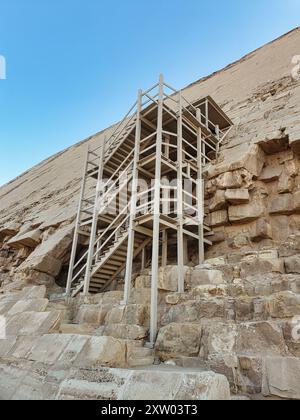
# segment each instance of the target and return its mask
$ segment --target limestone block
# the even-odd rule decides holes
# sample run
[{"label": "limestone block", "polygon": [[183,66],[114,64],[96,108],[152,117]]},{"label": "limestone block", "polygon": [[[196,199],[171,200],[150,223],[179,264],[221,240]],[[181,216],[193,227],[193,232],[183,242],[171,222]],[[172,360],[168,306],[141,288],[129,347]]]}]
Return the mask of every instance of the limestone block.
[{"label": "limestone block", "polygon": [[110,304],[100,304],[98,305],[81,305],[76,316],[75,321],[79,323],[79,324],[83,324],[87,323],[88,324],[101,325],[103,324],[108,312],[112,309]]},{"label": "limestone block", "polygon": [[151,300],[151,288],[135,289],[136,288],[132,289],[131,295],[129,301],[129,303],[145,305],[149,305]]},{"label": "limestone block", "polygon": [[101,335],[106,336],[127,340],[141,340],[146,338],[148,334],[148,329],[149,328],[138,325],[120,324],[110,324],[105,326],[103,330]]},{"label": "limestone block", "polygon": [[160,329],[156,343],[155,348],[159,355],[167,358],[178,355],[192,356],[196,356],[199,354],[201,341],[201,332],[202,330],[200,324],[186,324],[174,323],[166,326]]},{"label": "limestone block", "polygon": [[144,276],[144,275],[136,278],[135,282],[135,286],[137,289],[144,288],[151,288],[151,276]]},{"label": "limestone block", "polygon": [[253,242],[258,242],[265,239],[272,239],[272,228],[270,224],[265,219],[261,219],[257,220],[251,228],[250,233],[250,237]]},{"label": "limestone block", "polygon": [[126,357],[126,346],[125,341],[120,340],[110,337],[91,337],[87,342],[78,356],[74,362],[74,365],[80,367],[98,367],[102,366],[113,367],[125,367]]},{"label": "limestone block", "polygon": [[36,255],[35,256],[33,252],[28,259],[19,267],[18,271],[22,272],[24,270],[35,270],[49,275],[55,277],[59,274],[62,265],[61,261],[55,258],[50,255],[44,254],[46,255]]},{"label": "limestone block", "polygon": [[300,274],[300,255],[296,255],[292,256],[285,258],[285,264],[286,272],[289,274]]},{"label": "limestone block", "polygon": [[224,318],[224,299],[210,297],[206,299],[202,299],[198,301],[188,301],[171,307],[167,313],[163,316],[162,323],[165,325],[171,323],[193,323],[199,321],[203,318]]},{"label": "limestone block", "polygon": [[203,269],[199,267],[194,270],[193,270],[191,278],[191,287],[195,287],[203,285],[220,285],[224,284],[223,272],[220,270],[213,270]]},{"label": "limestone block", "polygon": [[10,354],[13,358],[20,359],[27,359],[27,358],[30,353],[32,349],[36,344],[40,337],[28,336],[22,336],[18,337],[15,345],[12,350]]},{"label": "limestone block", "polygon": [[61,311],[54,311],[50,312],[23,312],[15,315],[10,318],[8,322],[7,329],[7,336],[26,335],[24,336],[33,335],[40,335],[49,333],[53,332],[58,329],[61,321],[62,315]]},{"label": "limestone block", "polygon": [[267,274],[271,272],[278,273],[284,273],[284,263],[283,259],[276,258],[272,259],[255,258],[251,261],[245,261],[241,263],[241,278],[245,278],[249,276],[253,276],[259,274]]},{"label": "limestone block", "polygon": [[144,325],[146,321],[147,317],[147,311],[145,305],[132,304],[130,305],[126,305],[123,319],[124,323],[132,325]]},{"label": "limestone block", "polygon": [[79,354],[82,352],[87,343],[90,338],[88,335],[85,335],[71,334],[71,340],[68,341],[67,344],[58,359],[58,363],[66,364],[70,364],[74,363]]},{"label": "limestone block", "polygon": [[105,318],[105,324],[115,324],[122,323],[123,318],[124,314],[125,308],[121,306],[117,306],[108,311],[108,312]]},{"label": "limestone block", "polygon": [[209,205],[209,209],[211,212],[221,210],[227,207],[227,205],[225,197],[225,192],[222,190],[218,190],[214,196],[210,201]]},{"label": "limestone block", "polygon": [[[178,289],[178,266],[168,266],[166,267],[160,267],[159,269],[158,280],[158,289],[166,291],[176,292]],[[188,283],[190,276],[190,268],[188,267],[184,267],[185,284]]]},{"label": "limestone block", "polygon": [[14,222],[10,222],[0,227],[0,238],[9,237],[11,237],[15,235],[19,232],[21,225],[20,223]]},{"label": "limestone block", "polygon": [[46,287],[42,285],[43,286],[29,286],[24,288],[18,297],[18,300],[30,300],[34,299],[45,298],[46,294]]},{"label": "limestone block", "polygon": [[100,368],[96,370],[86,369],[72,370],[68,377],[61,382],[56,399],[61,400],[117,400],[119,395],[122,391],[125,380],[130,374],[130,370],[116,369]]},{"label": "limestone block", "polygon": [[267,165],[263,170],[259,178],[259,180],[260,180],[267,183],[279,180],[280,175],[281,176],[283,169],[280,165],[274,166]]},{"label": "limestone block", "polygon": [[288,399],[300,399],[300,383],[299,379],[300,375],[300,359],[292,357],[269,357],[264,360],[263,375],[263,384],[262,391],[264,396],[276,396]]},{"label": "limestone block", "polygon": [[262,203],[258,201],[254,201],[248,204],[234,206],[230,206],[228,211],[229,215],[229,221],[233,223],[235,222],[244,223],[252,221],[261,217],[264,215],[264,207]]},{"label": "limestone block", "polygon": [[292,213],[294,207],[293,198],[292,194],[282,194],[271,201],[269,205],[269,213],[272,214],[284,214],[288,215]]},{"label": "limestone block", "polygon": [[293,202],[294,210],[295,212],[299,212],[300,210],[300,191],[295,191],[293,194]]},{"label": "limestone block", "polygon": [[289,175],[285,169],[284,169],[280,177],[278,185],[278,192],[279,194],[290,193],[293,191],[295,184],[295,179]]},{"label": "limestone block", "polygon": [[300,295],[289,291],[285,291],[274,294],[267,301],[267,306],[269,314],[273,318],[288,318],[300,315]]},{"label": "limestone block", "polygon": [[51,334],[47,335],[44,335],[37,340],[37,342],[32,349],[29,355],[27,359],[42,363],[51,364],[56,362],[72,339],[72,335],[62,334]]},{"label": "limestone block", "polygon": [[289,143],[293,151],[297,154],[299,154],[300,152],[300,131],[299,127],[296,127],[295,130],[289,132]]},{"label": "limestone block", "polygon": [[220,189],[224,190],[228,189],[241,188],[243,185],[243,179],[242,175],[240,171],[234,171],[232,172],[226,172],[223,174],[219,175],[216,181],[217,183],[217,187]]},{"label": "limestone block", "polygon": [[248,203],[250,199],[249,192],[247,189],[227,189],[225,193],[225,198],[227,202],[233,205],[243,204]]},{"label": "limestone block", "polygon": [[216,211],[209,214],[206,220],[206,222],[209,226],[213,227],[217,227],[226,225],[228,222],[228,214],[227,210],[218,210],[220,211]]},{"label": "limestone block", "polygon": [[16,303],[15,304],[8,312],[7,314],[8,316],[12,316],[18,313],[26,312],[30,311],[41,312],[45,311],[48,305],[48,299],[44,299],[40,298],[41,299],[33,299],[21,300]]},{"label": "limestone block", "polygon": [[55,283],[55,278],[52,276],[48,274],[42,272],[29,269],[25,269],[15,275],[19,278],[27,282],[25,283],[39,285],[44,285],[48,287],[53,286]]},{"label": "limestone block", "polygon": [[144,400],[146,395],[148,401],[152,401],[158,400],[162,401],[167,400],[220,400],[230,400],[230,393],[229,384],[225,376],[216,374],[212,372],[199,372],[195,373],[169,372],[165,370],[155,370],[153,371],[137,371],[132,373],[126,382],[124,388],[119,396],[119,399],[132,401],[133,400]]},{"label": "limestone block", "polygon": [[41,237],[41,231],[38,229],[34,229],[36,230],[31,230],[27,232],[21,232],[12,238],[8,241],[8,245],[13,248],[20,249],[24,247],[33,248],[35,248],[40,243]]},{"label": "limestone block", "polygon": [[0,342],[0,358],[3,358],[8,355],[14,347],[14,346],[16,342],[16,337],[8,337],[5,339],[1,339]]}]

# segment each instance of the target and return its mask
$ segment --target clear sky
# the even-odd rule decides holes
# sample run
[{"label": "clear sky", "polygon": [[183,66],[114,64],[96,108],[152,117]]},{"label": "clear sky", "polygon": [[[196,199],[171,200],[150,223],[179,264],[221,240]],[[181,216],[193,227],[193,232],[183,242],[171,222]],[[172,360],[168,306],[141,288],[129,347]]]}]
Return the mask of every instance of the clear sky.
[{"label": "clear sky", "polygon": [[7,68],[7,80],[0,80],[0,185],[12,179],[42,160],[104,128],[122,117],[135,99],[138,88],[147,88],[156,81],[160,72],[164,73],[168,82],[178,88],[223,67],[231,62],[299,25],[300,19],[300,0],[121,0],[0,0],[0,56],[5,56]]}]

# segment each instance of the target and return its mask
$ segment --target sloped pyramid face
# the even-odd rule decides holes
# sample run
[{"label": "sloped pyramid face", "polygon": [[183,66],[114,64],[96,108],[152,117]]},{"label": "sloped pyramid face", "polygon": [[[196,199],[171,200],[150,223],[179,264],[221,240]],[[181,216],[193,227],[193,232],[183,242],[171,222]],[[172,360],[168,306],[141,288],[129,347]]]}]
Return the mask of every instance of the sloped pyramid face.
[{"label": "sloped pyramid face", "polygon": [[[141,347],[147,337],[149,326],[149,290],[151,281],[149,269],[136,273],[131,299],[126,307],[118,305],[122,298],[122,282],[113,286],[108,293],[94,296],[84,302],[78,297],[72,312],[65,302],[47,302],[50,294],[61,293],[65,284],[83,167],[87,146],[100,144],[114,131],[112,127],[46,160],[0,189],[0,315],[8,320],[8,340],[0,342],[0,391],[11,398],[16,390],[5,388],[6,379],[11,381],[24,366],[34,370],[36,362],[46,366],[64,362],[66,377],[49,396],[46,391],[42,397],[61,398],[85,396],[83,391],[68,386],[80,378],[79,372],[70,370],[69,362],[87,368],[85,380],[90,381],[88,370],[94,367],[130,367],[153,363],[154,356],[162,362],[170,360],[179,366],[205,368],[226,376],[234,391],[283,398],[300,398],[300,356],[299,327],[300,305],[300,78],[300,29],[298,28],[224,69],[185,88],[183,94],[192,103],[210,95],[235,124],[222,145],[218,158],[205,168],[206,222],[213,230],[204,265],[197,266],[198,257],[193,244],[187,249],[186,292],[178,296],[176,259],[159,272],[159,332],[154,351]],[[138,374],[125,378],[116,370],[112,376],[110,397],[117,398],[117,385],[121,380],[125,395],[129,396],[133,386],[139,387],[141,379]],[[229,397],[226,378],[208,374],[211,385],[206,392],[211,396]],[[148,381],[157,383],[160,373],[149,374]],[[17,383],[20,394],[29,399],[22,384]],[[13,372],[6,361],[12,358],[16,364]],[[89,397],[93,397],[95,383],[91,384]],[[207,378],[196,378],[200,386]],[[85,250],[87,245],[82,237],[81,247]],[[185,379],[169,377],[170,382]],[[67,359],[74,349],[74,360]]]}]

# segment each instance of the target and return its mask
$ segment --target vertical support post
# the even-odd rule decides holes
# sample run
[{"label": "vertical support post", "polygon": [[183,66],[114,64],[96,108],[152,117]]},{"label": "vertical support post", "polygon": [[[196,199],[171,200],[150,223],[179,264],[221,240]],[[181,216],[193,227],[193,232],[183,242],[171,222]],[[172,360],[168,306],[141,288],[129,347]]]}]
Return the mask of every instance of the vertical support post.
[{"label": "vertical support post", "polygon": [[155,173],[154,196],[153,232],[152,253],[152,268],[151,272],[152,276],[151,281],[151,298],[150,321],[150,345],[154,346],[157,334],[157,313],[158,291],[157,287],[158,285],[158,276],[159,254],[159,244],[160,222],[160,208],[161,176],[161,164],[162,142],[163,107],[164,95],[164,79],[162,75],[160,75],[159,86],[158,109],[157,131],[156,146]]},{"label": "vertical support post", "polygon": [[206,99],[205,104],[205,114],[206,124],[205,124],[208,129],[209,127],[209,106],[208,99]]},{"label": "vertical support post", "polygon": [[137,203],[138,183],[138,163],[140,152],[141,128],[141,121],[142,99],[143,94],[141,90],[138,91],[137,116],[136,124],[135,141],[135,146],[134,159],[132,179],[132,190],[130,210],[130,215],[128,231],[129,231],[128,241],[127,254],[125,277],[124,295],[123,304],[127,303],[129,299],[131,290],[132,272],[134,249],[135,234],[134,227],[136,212]]},{"label": "vertical support post", "polygon": [[167,266],[168,252],[168,234],[166,229],[164,229],[162,235],[162,267],[166,267]]},{"label": "vertical support post", "polygon": [[66,290],[66,296],[70,296],[73,276],[74,265],[75,263],[76,253],[78,242],[78,236],[79,234],[82,203],[84,196],[85,192],[86,180],[86,176],[88,164],[89,152],[89,145],[87,149],[86,155],[83,173],[82,180],[78,209],[75,223],[75,227],[73,240],[71,254],[69,267],[68,274]]},{"label": "vertical support post", "polygon": [[90,239],[86,267],[84,285],[84,296],[87,296],[89,293],[91,270],[93,261],[93,257],[95,250],[95,240],[96,236],[98,219],[99,209],[98,201],[100,189],[100,184],[103,178],[104,162],[105,149],[106,139],[104,139],[100,152],[98,172],[95,200],[93,213],[93,217],[91,229]]},{"label": "vertical support post", "polygon": [[178,292],[183,294],[184,290],[184,262],[183,245],[183,225],[184,223],[183,218],[184,214],[183,209],[183,160],[184,156],[183,151],[183,126],[182,103],[182,96],[181,91],[177,94],[179,95],[178,102],[178,109],[177,132],[177,217],[178,221],[177,234],[177,248],[178,270]]},{"label": "vertical support post", "polygon": [[[198,220],[198,226],[199,246],[198,244],[199,252],[199,264],[202,264],[204,261],[204,202],[203,179],[202,175],[203,171],[203,155],[202,157],[203,150],[202,131],[200,126],[197,131],[197,165],[198,169],[197,180],[197,198]],[[201,113],[200,109],[197,109],[197,118],[201,121]],[[204,148],[204,154],[205,152],[205,146]]]},{"label": "vertical support post", "polygon": [[216,135],[217,141],[216,154],[216,158],[219,152],[220,146],[220,130],[219,125],[216,125]]}]

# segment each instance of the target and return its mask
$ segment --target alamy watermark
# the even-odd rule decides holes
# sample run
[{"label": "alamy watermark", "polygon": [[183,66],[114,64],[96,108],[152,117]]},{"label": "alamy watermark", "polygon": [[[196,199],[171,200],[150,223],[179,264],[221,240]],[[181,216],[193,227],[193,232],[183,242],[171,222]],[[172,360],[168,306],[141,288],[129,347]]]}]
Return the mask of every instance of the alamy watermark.
[{"label": "alamy watermark", "polygon": [[6,78],[6,60],[4,56],[0,55],[0,80],[5,80]]},{"label": "alamy watermark", "polygon": [[297,81],[300,80],[300,55],[296,55],[292,57],[291,63],[293,66],[291,73],[293,79]]},{"label": "alamy watermark", "polygon": [[0,340],[5,340],[6,338],[6,318],[2,316],[0,316]]}]

